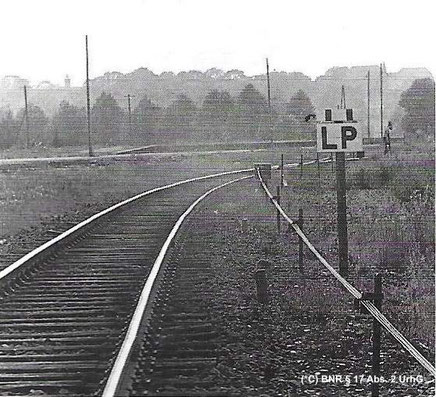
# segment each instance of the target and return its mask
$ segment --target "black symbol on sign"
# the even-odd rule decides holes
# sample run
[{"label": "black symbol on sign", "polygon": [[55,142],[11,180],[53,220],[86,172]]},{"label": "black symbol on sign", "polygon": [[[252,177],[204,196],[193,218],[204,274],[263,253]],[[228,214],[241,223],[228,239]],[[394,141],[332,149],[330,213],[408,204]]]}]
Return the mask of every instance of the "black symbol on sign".
[{"label": "black symbol on sign", "polygon": [[322,141],[322,149],[325,150],[335,150],[337,149],[337,145],[335,144],[328,144],[327,141],[327,128],[324,126],[321,127]]},{"label": "black symbol on sign", "polygon": [[357,135],[357,131],[354,127],[350,126],[344,126],[342,127],[341,128],[341,133],[342,149],[346,149],[347,145],[347,141],[351,141],[355,139]]}]

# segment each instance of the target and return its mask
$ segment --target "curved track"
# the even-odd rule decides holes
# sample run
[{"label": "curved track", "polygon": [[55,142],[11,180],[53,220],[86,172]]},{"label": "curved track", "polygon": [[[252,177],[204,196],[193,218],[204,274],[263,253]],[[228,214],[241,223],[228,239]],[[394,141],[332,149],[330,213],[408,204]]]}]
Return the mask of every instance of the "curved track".
[{"label": "curved track", "polygon": [[165,241],[179,217],[193,201],[212,187],[236,178],[232,174],[210,179],[203,178],[182,184],[175,184],[165,189],[156,189],[150,194],[140,195],[89,221],[82,222],[82,227],[77,227],[64,238],[60,237],[27,255],[0,274],[0,281],[3,287],[0,293],[0,395],[26,395],[42,392],[46,395],[100,395],[127,331],[132,316],[144,285]]}]

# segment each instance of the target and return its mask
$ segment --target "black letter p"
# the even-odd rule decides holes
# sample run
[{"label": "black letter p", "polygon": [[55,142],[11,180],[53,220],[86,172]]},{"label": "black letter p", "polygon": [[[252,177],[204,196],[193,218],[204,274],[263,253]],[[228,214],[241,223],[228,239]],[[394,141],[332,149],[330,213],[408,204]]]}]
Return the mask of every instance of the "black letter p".
[{"label": "black letter p", "polygon": [[347,145],[346,143],[347,141],[351,141],[355,139],[357,135],[357,131],[354,127],[350,126],[345,126],[341,127],[341,133],[342,149],[346,149]]}]

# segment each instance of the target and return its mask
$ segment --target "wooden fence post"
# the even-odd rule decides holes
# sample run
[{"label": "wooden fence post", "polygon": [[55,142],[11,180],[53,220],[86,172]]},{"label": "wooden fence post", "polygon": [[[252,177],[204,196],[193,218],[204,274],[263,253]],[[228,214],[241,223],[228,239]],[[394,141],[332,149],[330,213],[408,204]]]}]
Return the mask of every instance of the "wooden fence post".
[{"label": "wooden fence post", "polygon": [[267,303],[268,301],[268,290],[266,278],[266,270],[264,269],[257,269],[255,274],[255,278],[257,291],[257,298],[260,303]]},{"label": "wooden fence post", "polygon": [[[277,226],[278,234],[282,233],[281,232],[281,215],[278,209],[277,210]],[[279,205],[280,205],[280,186],[277,186],[277,191],[276,200]]]},{"label": "wooden fence post", "polygon": [[[301,274],[304,272],[303,264],[304,248],[304,243],[301,237],[299,235],[299,270]],[[304,219],[303,216],[303,210],[301,207],[299,210],[298,221],[298,225],[303,232]]]},{"label": "wooden fence post", "polygon": [[[381,325],[374,317],[373,322],[373,336],[372,340],[373,344],[372,365],[372,374],[373,378],[372,389],[372,397],[379,397],[379,388],[380,368],[381,337]],[[380,274],[376,274],[374,278],[374,293],[373,298],[374,304],[381,312],[382,302],[382,277]]]},{"label": "wooden fence post", "polygon": [[303,173],[303,154],[301,154],[300,159],[300,179],[302,179]]}]

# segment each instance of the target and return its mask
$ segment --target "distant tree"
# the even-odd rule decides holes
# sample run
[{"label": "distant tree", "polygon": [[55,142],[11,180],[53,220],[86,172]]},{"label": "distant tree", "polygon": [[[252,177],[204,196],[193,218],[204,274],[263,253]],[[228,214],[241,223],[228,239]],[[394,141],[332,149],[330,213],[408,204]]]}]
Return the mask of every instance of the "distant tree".
[{"label": "distant tree", "polygon": [[98,136],[98,141],[106,143],[113,143],[117,141],[120,134],[123,121],[124,114],[122,110],[115,99],[110,93],[103,92],[96,100],[92,110],[92,124]]},{"label": "distant tree", "polygon": [[227,79],[242,79],[245,77],[246,77],[243,71],[241,70],[235,69],[231,69],[233,70],[228,71],[224,74],[224,78]]},{"label": "distant tree", "polygon": [[280,126],[287,139],[295,139],[314,138],[316,130],[315,122],[313,118],[307,118],[307,116],[315,113],[315,109],[310,99],[303,90],[300,90],[292,96],[286,107],[286,113],[282,118]]},{"label": "distant tree", "polygon": [[288,104],[287,108],[288,114],[294,116],[298,118],[304,119],[307,115],[315,113],[314,107],[310,99],[303,90],[299,90],[296,94],[292,96]]},{"label": "distant tree", "polygon": [[17,140],[17,136],[19,125],[16,118],[13,117],[13,113],[9,109],[2,113],[2,117],[0,123],[0,148],[6,149],[10,147],[15,144]]},{"label": "distant tree", "polygon": [[173,79],[177,76],[172,72],[162,72],[159,77],[162,79]]},{"label": "distant tree", "polygon": [[[29,141],[31,145],[43,143],[51,143],[51,139],[49,139],[46,135],[48,120],[44,112],[40,107],[30,103],[28,105],[29,137]],[[20,121],[21,129],[20,127],[21,141],[24,142],[26,138],[24,137],[26,133],[27,129],[25,122],[25,109],[23,108],[18,111],[16,118]]]},{"label": "distant tree", "polygon": [[145,94],[134,110],[132,114],[132,121],[134,125],[136,133],[147,133],[155,131],[159,125],[159,120],[161,113],[161,109],[148,98]]},{"label": "distant tree", "polygon": [[220,91],[215,89],[210,91],[206,96],[203,102],[203,110],[208,112],[212,114],[225,113],[230,112],[233,108],[234,102],[231,96],[228,91]]},{"label": "distant tree", "polygon": [[435,84],[433,80],[429,78],[418,79],[413,82],[410,88],[403,92],[398,105],[403,108],[405,112],[405,114],[402,120],[402,125],[405,133],[414,133],[419,130],[428,135],[434,135],[435,131]]},{"label": "distant tree", "polygon": [[203,102],[201,112],[201,123],[204,131],[213,134],[211,138],[213,140],[224,138],[229,129],[228,124],[232,116],[234,109],[234,102],[228,91],[220,91],[215,89],[210,91],[206,96]]},{"label": "distant tree", "polygon": [[53,146],[76,145],[85,143],[87,136],[86,134],[87,130],[87,122],[85,108],[79,108],[66,101],[62,101],[59,106],[59,108],[52,120],[53,140]]},{"label": "distant tree", "polygon": [[268,108],[266,99],[252,84],[248,84],[243,89],[239,95],[237,100],[239,119],[239,125],[248,137],[252,137],[257,136],[258,138],[262,136],[261,129],[267,127],[268,123]]},{"label": "distant tree", "polygon": [[260,114],[265,113],[268,111],[266,99],[252,84],[247,84],[243,89],[240,94],[238,98],[238,103],[243,106],[246,111],[255,114]]},{"label": "distant tree", "polygon": [[179,72],[177,75],[178,78],[192,80],[202,79],[204,76],[204,74],[200,71],[195,70],[191,70],[187,72],[183,71]]},{"label": "distant tree", "polygon": [[195,119],[197,110],[195,105],[192,100],[185,95],[181,93],[177,98],[166,110],[166,115],[167,127],[171,130],[175,132],[183,132],[185,133],[192,132],[193,127],[193,123]]},{"label": "distant tree", "polygon": [[215,68],[208,69],[205,73],[204,72],[205,76],[212,78],[219,78],[224,76],[224,71],[220,69],[218,69],[214,67]]}]

